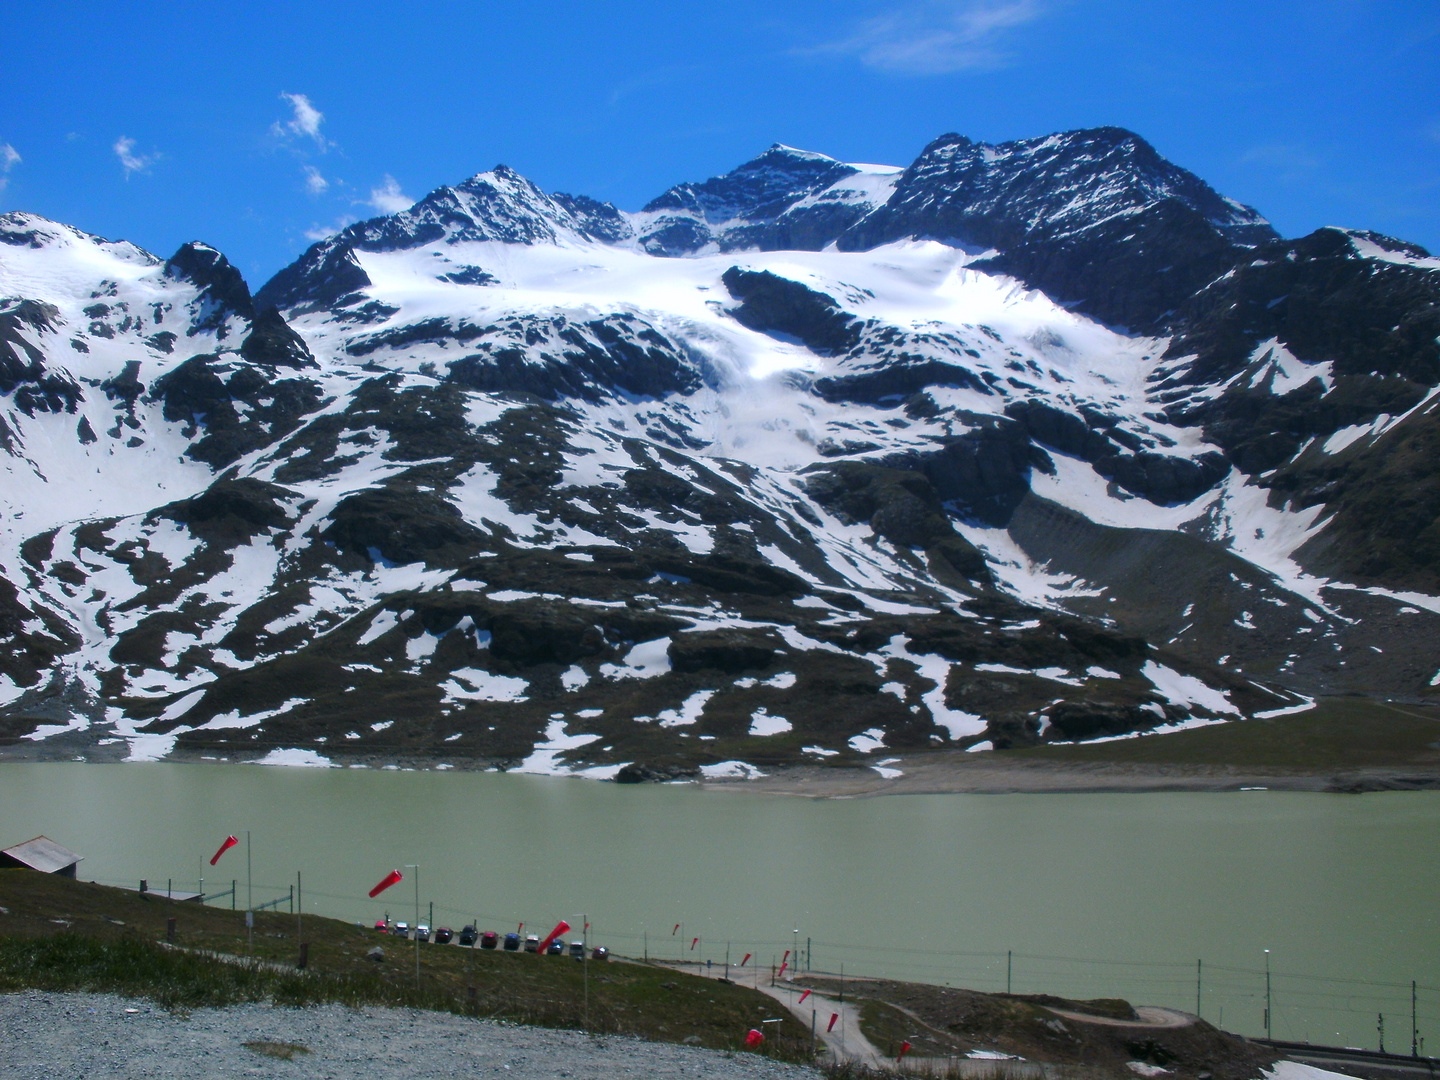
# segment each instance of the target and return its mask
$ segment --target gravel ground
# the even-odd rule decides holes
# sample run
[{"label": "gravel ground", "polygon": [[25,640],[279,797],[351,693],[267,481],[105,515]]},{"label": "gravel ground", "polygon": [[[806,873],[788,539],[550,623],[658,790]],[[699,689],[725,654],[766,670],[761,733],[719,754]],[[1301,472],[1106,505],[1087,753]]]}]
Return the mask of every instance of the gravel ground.
[{"label": "gravel ground", "polygon": [[[816,1080],[818,1072],[758,1057],[622,1038],[478,1021],[446,1014],[374,1008],[353,1010],[338,1006],[299,1009],[252,1005],[171,1014],[152,1003],[105,995],[31,992],[0,994],[0,1076],[38,1080],[93,1078],[190,1078],[273,1077],[406,1080],[494,1076],[531,1080],[608,1078],[764,1080]],[[304,1046],[290,1061],[260,1053],[243,1044],[260,1041]]]}]

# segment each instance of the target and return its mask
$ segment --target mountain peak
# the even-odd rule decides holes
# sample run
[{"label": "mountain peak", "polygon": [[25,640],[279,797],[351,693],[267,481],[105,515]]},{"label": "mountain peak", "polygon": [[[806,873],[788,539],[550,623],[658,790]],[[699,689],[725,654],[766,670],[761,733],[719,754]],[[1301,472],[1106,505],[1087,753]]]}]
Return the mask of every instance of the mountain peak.
[{"label": "mountain peak", "polygon": [[111,241],[73,226],[57,222],[40,215],[23,211],[13,211],[0,215],[0,243],[12,246],[39,249],[49,247],[65,247],[75,243],[92,244],[121,259],[146,265],[155,265],[161,261],[151,253],[128,241]]},{"label": "mountain peak", "polygon": [[164,265],[164,275],[173,280],[190,282],[200,289],[201,299],[209,302],[213,309],[209,319],[200,320],[206,324],[215,319],[223,319],[226,314],[233,313],[248,319],[254,318],[254,307],[249,288],[240,272],[217,249],[198,241],[191,241],[181,246]]},{"label": "mountain peak", "polygon": [[629,237],[630,228],[623,215],[612,205],[581,197],[548,195],[530,179],[502,163],[491,170],[477,173],[459,184],[437,188],[407,208],[390,215],[356,223],[309,248],[297,262],[281,271],[257,293],[258,303],[288,310],[297,306],[334,305],[370,284],[354,255],[355,250],[376,252],[409,250],[435,243],[453,244],[487,242],[526,244],[578,244],[597,241],[616,243]]}]

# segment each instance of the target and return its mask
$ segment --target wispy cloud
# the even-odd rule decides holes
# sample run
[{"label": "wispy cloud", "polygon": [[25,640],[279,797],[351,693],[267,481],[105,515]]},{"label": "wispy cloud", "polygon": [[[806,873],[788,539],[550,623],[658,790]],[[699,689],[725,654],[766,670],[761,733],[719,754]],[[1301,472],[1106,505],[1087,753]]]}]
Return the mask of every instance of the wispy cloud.
[{"label": "wispy cloud", "polygon": [[862,22],[848,36],[800,51],[807,54],[851,55],[870,68],[906,75],[939,75],[1004,67],[1015,59],[1007,39],[1010,31],[1039,19],[1048,8],[1041,0],[914,0],[886,14]]},{"label": "wispy cloud", "polygon": [[159,156],[155,154],[147,155],[139,155],[133,152],[136,144],[134,139],[121,135],[113,145],[113,150],[122,165],[127,180],[134,172],[146,172]]},{"label": "wispy cloud", "polygon": [[272,134],[281,139],[292,138],[311,139],[322,153],[332,145],[320,131],[325,115],[313,105],[307,95],[282,92],[279,97],[290,104],[293,114],[292,119],[275,121],[271,127]]},{"label": "wispy cloud", "polygon": [[324,240],[341,231],[349,225],[354,223],[356,219],[351,216],[342,216],[330,225],[315,224],[303,234],[306,239],[315,242]]},{"label": "wispy cloud", "polygon": [[329,189],[330,183],[314,165],[305,165],[303,169],[306,191],[313,196],[319,196]]},{"label": "wispy cloud", "polygon": [[21,155],[9,144],[5,142],[0,142],[0,191],[4,191],[9,181],[9,174],[13,167],[22,161]]},{"label": "wispy cloud", "polygon": [[387,173],[381,185],[373,188],[367,204],[384,214],[392,214],[408,209],[416,201],[403,193],[397,181]]}]

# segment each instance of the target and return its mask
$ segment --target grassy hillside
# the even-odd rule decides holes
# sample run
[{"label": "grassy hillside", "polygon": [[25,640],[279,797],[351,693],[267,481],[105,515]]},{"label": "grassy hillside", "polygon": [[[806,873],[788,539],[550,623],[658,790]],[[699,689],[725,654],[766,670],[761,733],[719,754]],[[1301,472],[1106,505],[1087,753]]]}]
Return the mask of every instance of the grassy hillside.
[{"label": "grassy hillside", "polygon": [[[350,1005],[412,1006],[538,1025],[620,1034],[740,1051],[746,1031],[785,1011],[760,992],[630,961],[578,963],[574,959],[421,944],[418,988],[414,945],[352,924],[306,915],[302,939],[310,943],[308,971],[297,972],[297,917],[268,912],[256,913],[252,953],[247,945],[244,914],[16,869],[0,871],[0,991],[26,988],[112,992],[148,998],[172,1008],[270,1000],[286,1006],[334,1002]],[[809,1060],[809,1032],[788,1015],[781,1024],[766,1024],[765,1054],[789,1061]],[[167,918],[176,919],[175,947],[165,944]],[[378,944],[386,955],[378,964],[365,955]]]}]

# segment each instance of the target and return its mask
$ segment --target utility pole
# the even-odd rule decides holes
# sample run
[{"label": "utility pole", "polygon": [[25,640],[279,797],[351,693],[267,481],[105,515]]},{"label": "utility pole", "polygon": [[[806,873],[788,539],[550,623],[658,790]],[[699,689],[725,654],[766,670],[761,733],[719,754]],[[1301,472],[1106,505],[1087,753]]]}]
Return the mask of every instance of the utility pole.
[{"label": "utility pole", "polygon": [[582,924],[582,970],[584,1013],[583,1011],[585,1031],[589,1030],[588,1013],[588,968],[589,962],[588,931],[589,927],[588,914],[581,912]]},{"label": "utility pole", "polygon": [[247,950],[253,957],[253,928],[254,920],[253,897],[253,880],[251,850],[251,832],[247,830],[246,838],[247,854],[247,907],[246,916],[247,938]]},{"label": "utility pole", "polygon": [[1379,1050],[1381,1054],[1385,1053],[1384,1040],[1384,1018],[1382,1013],[1377,1014],[1377,1026],[1379,1042]]},{"label": "utility pole", "polygon": [[297,870],[296,897],[297,932],[297,946],[303,942],[303,901],[302,878],[301,871]]},{"label": "utility pole", "polygon": [[1270,959],[1270,950],[1265,948],[1266,1003],[1264,1013],[1264,1026],[1267,1040],[1272,1037],[1272,1005]]},{"label": "utility pole", "polygon": [[1202,974],[1202,961],[1197,958],[1197,978],[1196,1001],[1196,1017],[1200,1017],[1201,1012]]},{"label": "utility pole", "polygon": [[415,897],[415,923],[413,929],[415,937],[415,958],[416,986],[419,991],[421,978],[420,966],[419,915],[419,864],[405,864],[405,868],[414,869]]},{"label": "utility pole", "polygon": [[1418,1057],[1417,989],[1417,985],[1416,981],[1412,980],[1412,1044],[1411,1053],[1412,1057]]},{"label": "utility pole", "polygon": [[1007,950],[1007,973],[1006,992],[1008,996],[1012,991],[1013,955],[1013,950]]}]

